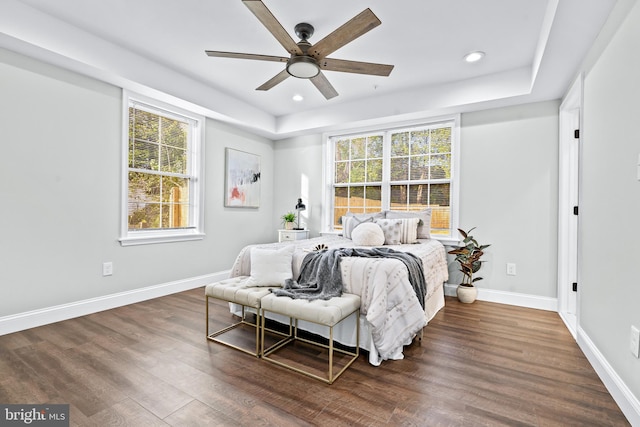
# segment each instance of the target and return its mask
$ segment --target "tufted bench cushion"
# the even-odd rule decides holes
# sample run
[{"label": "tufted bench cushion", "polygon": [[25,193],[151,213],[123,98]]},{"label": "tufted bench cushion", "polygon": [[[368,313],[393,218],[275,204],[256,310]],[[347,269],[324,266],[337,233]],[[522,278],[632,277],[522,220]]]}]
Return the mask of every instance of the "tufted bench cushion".
[{"label": "tufted bench cushion", "polygon": [[278,296],[270,293],[262,298],[261,302],[262,310],[283,314],[292,318],[311,322],[327,326],[333,326],[360,308],[360,297],[356,295],[343,293],[341,297],[335,297],[328,300],[314,300],[294,299],[284,296]]},{"label": "tufted bench cushion", "polygon": [[248,286],[249,280],[249,276],[240,276],[227,279],[214,283],[209,284],[205,288],[205,295],[211,297],[218,299],[235,303],[246,307],[261,308],[261,298],[271,293],[268,287],[254,287]]},{"label": "tufted bench cushion", "polygon": [[[261,299],[262,319],[262,359],[331,384],[359,357],[359,312],[361,300],[358,295],[344,293],[339,297],[335,297],[328,300],[315,300],[293,299],[289,297],[270,294],[265,296]],[[300,365],[299,363],[280,358],[272,358],[271,355],[288,345],[297,341],[301,341],[308,344],[328,350],[328,375],[319,375],[310,371],[309,367]],[[281,334],[284,338],[267,350],[264,349],[265,337],[265,316],[267,312],[276,313],[290,318],[289,335]],[[356,315],[356,346],[354,351],[334,348],[333,333],[333,327],[351,315]],[[329,341],[328,345],[307,339],[299,337],[297,331],[297,325],[299,320],[315,323],[329,328]],[[349,357],[338,372],[334,374],[334,351]]]},{"label": "tufted bench cushion", "polygon": [[[205,290],[206,314],[206,337],[210,340],[256,356],[260,358],[261,352],[260,339],[261,313],[261,299],[265,296],[271,294],[269,287],[260,287],[252,286],[248,276],[239,276],[206,285]],[[242,306],[241,320],[215,332],[209,333],[209,298],[217,299]],[[221,339],[221,336],[232,330],[244,326],[255,328],[255,349],[250,350],[230,341]],[[246,306],[255,310],[255,322],[250,322],[246,320]]]}]

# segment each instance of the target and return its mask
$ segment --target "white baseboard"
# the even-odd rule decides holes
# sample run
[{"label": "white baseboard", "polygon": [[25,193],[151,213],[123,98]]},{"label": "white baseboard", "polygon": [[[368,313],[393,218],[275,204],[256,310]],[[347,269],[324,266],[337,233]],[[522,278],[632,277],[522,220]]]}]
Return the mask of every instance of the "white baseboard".
[{"label": "white baseboard", "polygon": [[[558,308],[557,298],[545,297],[533,295],[502,291],[482,288],[478,287],[478,300],[505,304],[544,310],[557,312]],[[457,285],[445,283],[445,295],[450,296],[456,296],[456,291]]]},{"label": "white baseboard", "polygon": [[228,277],[229,271],[215,273],[166,283],[104,296],[46,308],[0,317],[0,335],[3,335],[64,320],[143,301],[199,287]]},{"label": "white baseboard", "polygon": [[631,391],[591,340],[584,330],[578,326],[577,337],[577,341],[579,346],[625,416],[632,426],[640,426],[640,400]]}]

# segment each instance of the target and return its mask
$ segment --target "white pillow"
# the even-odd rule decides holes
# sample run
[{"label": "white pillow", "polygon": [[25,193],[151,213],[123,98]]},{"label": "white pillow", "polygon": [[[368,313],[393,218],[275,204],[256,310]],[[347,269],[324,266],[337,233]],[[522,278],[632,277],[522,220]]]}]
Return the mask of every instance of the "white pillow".
[{"label": "white pillow", "polygon": [[373,217],[368,217],[364,218],[353,216],[344,216],[343,219],[343,235],[345,238],[352,239],[352,233],[356,227],[365,223],[373,223]]},{"label": "white pillow", "polygon": [[398,211],[390,210],[385,212],[387,220],[388,219],[417,218],[421,219],[417,230],[417,238],[424,239],[429,239],[430,237],[431,222],[432,210],[431,208],[427,208],[421,211]]},{"label": "white pillow", "polygon": [[247,283],[253,286],[282,286],[286,279],[292,279],[292,260],[294,249],[294,245],[288,245],[280,249],[267,249],[255,247],[251,248],[251,267],[250,278]]},{"label": "white pillow", "polygon": [[341,218],[341,222],[343,226],[343,235],[345,238],[352,239],[351,233],[357,226],[364,222],[373,222],[377,219],[384,218],[384,212],[377,212],[375,213],[364,213],[355,215],[347,212],[347,214]]},{"label": "white pillow", "polygon": [[354,243],[359,246],[379,246],[383,245],[385,241],[385,237],[380,226],[372,222],[365,222],[354,228],[351,235]]}]

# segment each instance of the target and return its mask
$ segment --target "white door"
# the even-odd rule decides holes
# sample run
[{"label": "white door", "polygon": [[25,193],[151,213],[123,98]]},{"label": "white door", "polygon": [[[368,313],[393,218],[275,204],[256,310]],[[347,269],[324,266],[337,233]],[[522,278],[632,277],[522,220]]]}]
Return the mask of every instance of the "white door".
[{"label": "white door", "polygon": [[[569,190],[568,237],[567,241],[568,247],[567,261],[568,273],[567,281],[571,284],[571,289],[568,294],[566,311],[568,315],[576,316],[577,302],[578,272],[578,242],[579,204],[579,165],[580,141],[579,134],[580,130],[579,110],[573,110],[571,116],[574,128],[573,141],[566,141],[569,146],[568,172],[569,178]],[[573,135],[569,135],[569,139]]]},{"label": "white door", "polygon": [[580,136],[581,97],[582,91],[580,78],[573,86],[560,108],[559,163],[559,203],[558,232],[558,312],[575,338],[579,316],[578,296],[579,292],[579,199],[580,167]]}]

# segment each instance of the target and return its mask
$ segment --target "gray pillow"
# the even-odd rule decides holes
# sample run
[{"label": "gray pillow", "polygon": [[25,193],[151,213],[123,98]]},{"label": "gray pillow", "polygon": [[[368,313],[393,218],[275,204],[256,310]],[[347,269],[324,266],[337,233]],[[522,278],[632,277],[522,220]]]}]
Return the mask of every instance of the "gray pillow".
[{"label": "gray pillow", "polygon": [[384,235],[384,245],[396,245],[400,244],[401,240],[401,220],[397,219],[380,219],[376,220],[376,224],[378,224],[382,230]]}]

